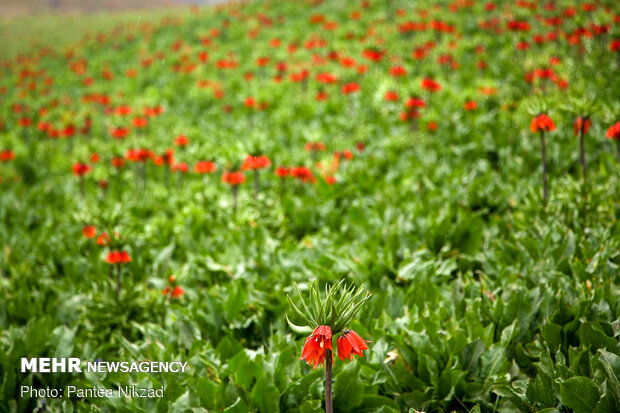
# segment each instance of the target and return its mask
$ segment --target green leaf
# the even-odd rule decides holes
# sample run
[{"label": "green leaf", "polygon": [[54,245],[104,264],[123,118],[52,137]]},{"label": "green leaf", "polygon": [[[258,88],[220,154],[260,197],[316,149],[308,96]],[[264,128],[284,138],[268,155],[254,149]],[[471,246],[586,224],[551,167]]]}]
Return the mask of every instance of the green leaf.
[{"label": "green leaf", "polygon": [[474,406],[469,412],[470,413],[481,413],[480,405],[478,404]]},{"label": "green leaf", "polygon": [[600,355],[599,359],[602,365],[604,370],[607,377],[608,389],[611,393],[617,404],[620,405],[620,384],[619,380],[620,376],[620,357],[614,354],[604,350],[599,350]]},{"label": "green leaf", "polygon": [[364,386],[359,374],[359,364],[356,362],[349,362],[335,378],[334,387],[333,385],[334,393],[333,397],[336,409],[336,411],[342,411],[347,412],[353,410],[361,404],[364,397]]},{"label": "green leaf", "polygon": [[298,309],[291,299],[287,294],[287,298],[289,305],[293,311],[297,314],[299,318],[303,319],[307,324],[309,326],[318,324],[312,320],[305,314]]},{"label": "green leaf", "polygon": [[300,406],[299,413],[314,413],[320,411],[322,408],[322,402],[319,400],[307,400]]},{"label": "green leaf", "polygon": [[612,394],[606,393],[600,400],[596,408],[593,413],[618,413],[618,404],[611,395]]},{"label": "green leaf", "polygon": [[268,375],[263,375],[257,382],[252,391],[252,398],[260,413],[276,413],[280,411],[279,407],[280,393],[273,383],[272,378]]},{"label": "green leaf", "polygon": [[560,386],[560,393],[562,404],[569,408],[574,410],[575,413],[592,413],[594,410],[600,398],[600,392],[598,386],[589,378],[581,376],[577,376],[564,381]]},{"label": "green leaf", "polygon": [[289,326],[295,333],[300,334],[306,335],[310,334],[314,331],[311,327],[307,326],[298,326],[294,324],[289,320],[288,315],[285,315],[286,320]]}]

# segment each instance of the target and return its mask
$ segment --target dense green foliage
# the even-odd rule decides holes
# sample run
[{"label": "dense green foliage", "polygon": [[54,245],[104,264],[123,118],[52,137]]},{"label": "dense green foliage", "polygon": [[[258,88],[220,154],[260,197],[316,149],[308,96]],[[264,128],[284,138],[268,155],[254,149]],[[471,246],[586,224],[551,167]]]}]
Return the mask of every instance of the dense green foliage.
[{"label": "dense green foliage", "polygon": [[[606,129],[620,119],[617,59],[609,44],[618,34],[618,3],[609,1],[588,12],[576,2],[557,1],[554,10],[531,10],[507,1],[488,11],[483,4],[433,7],[431,1],[368,1],[266,1],[202,10],[187,17],[134,28],[123,27],[60,52],[32,52],[0,67],[0,148],[16,156],[0,165],[0,412],[30,412],[44,401],[19,397],[20,385],[106,387],[124,384],[167,388],[164,399],[46,399],[52,411],[113,411],[314,412],[322,409],[324,372],[299,361],[304,337],[294,334],[286,323],[287,294],[294,294],[294,282],[304,291],[309,280],[364,286],[373,294],[350,326],[371,343],[365,357],[334,365],[334,404],[338,412],[464,411],[501,412],[615,412],[620,404],[620,223],[620,171],[613,141],[605,138]],[[87,360],[188,360],[190,370],[184,374],[20,374],[20,357],[71,357]],[[190,144],[174,150],[175,163],[188,162],[190,172],[170,171],[167,166],[128,161],[120,171],[110,165],[111,158],[141,146],[161,155],[183,133]],[[251,170],[239,190],[238,204],[234,212],[230,186],[220,180],[222,171],[238,169],[247,154],[268,155],[273,165],[261,171],[260,191],[254,197]],[[108,248],[81,234],[87,224],[110,235],[132,258],[122,269],[120,296],[109,277]],[[546,135],[550,196],[547,204],[541,200],[540,140],[529,128],[532,117],[545,110],[558,127]],[[573,120],[595,102],[592,125],[584,140],[589,182],[583,186]],[[533,34],[591,28],[594,22],[610,31],[580,36],[576,46],[563,37],[537,45]],[[276,166],[310,167],[315,183],[275,176]],[[56,139],[36,126],[48,121],[52,130],[84,125],[91,118],[91,130]],[[400,119],[409,95],[425,99],[416,121]],[[131,127],[131,119],[158,105],[165,109],[141,130]],[[185,293],[176,299],[162,293],[172,273]],[[219,168],[212,174],[193,173],[193,163],[213,159]],[[525,81],[527,72],[551,67],[556,78]],[[77,161],[90,163],[92,170],[81,179],[71,173]],[[430,76],[443,87],[431,96],[419,82]],[[398,27],[409,21],[428,23],[425,29],[403,32]],[[109,129],[124,126],[131,130],[126,139],[112,139]],[[508,21],[528,21],[528,31],[508,31]],[[328,150],[314,153],[303,149],[307,143],[323,142]],[[431,40],[435,43],[420,60],[411,53]],[[431,20],[448,22],[455,30],[432,30]],[[358,93],[342,94],[342,86],[355,81],[361,88]],[[500,34],[478,24],[497,17]],[[404,77],[392,77],[389,69],[397,64],[407,69]],[[317,73],[334,74],[334,84],[317,81]],[[560,26],[547,26],[543,18],[562,16]],[[289,75],[308,70],[309,78],[293,82]],[[447,53],[459,65],[441,64],[436,60]],[[114,114],[121,104],[133,108],[130,116]],[[239,63],[232,69],[217,68],[222,59]],[[386,91],[398,92],[399,101],[385,101]],[[331,171],[335,150],[341,153],[338,169]],[[381,52],[377,62],[364,57],[367,51]],[[109,104],[83,96],[109,96]],[[266,67],[256,66],[259,57],[269,57]],[[478,107],[467,111],[463,105],[473,99]],[[516,49],[519,41],[528,41],[530,49]],[[276,62],[286,62],[287,70],[278,72]],[[33,125],[19,126],[26,116]],[[327,100],[315,99],[322,90]]]}]

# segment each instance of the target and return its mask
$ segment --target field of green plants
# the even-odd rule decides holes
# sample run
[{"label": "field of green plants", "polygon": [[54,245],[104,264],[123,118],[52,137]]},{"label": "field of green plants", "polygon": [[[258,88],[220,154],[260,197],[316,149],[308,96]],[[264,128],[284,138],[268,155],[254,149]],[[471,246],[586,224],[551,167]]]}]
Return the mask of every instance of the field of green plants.
[{"label": "field of green plants", "polygon": [[[612,413],[620,410],[620,4],[615,0],[474,1],[336,0],[258,0],[199,8],[153,22],[131,22],[77,41],[69,47],[25,49],[15,58],[0,60],[0,413],[27,412],[329,412],[325,378],[333,345],[333,412],[541,412]],[[185,373],[21,373],[20,360],[25,357],[75,357],[88,361],[187,361]],[[70,385],[85,389],[134,385],[144,388],[165,388],[165,397],[22,397],[21,388],[65,388]],[[341,361],[350,329],[363,339],[363,346]],[[350,288],[363,288],[365,292],[345,306]]]}]

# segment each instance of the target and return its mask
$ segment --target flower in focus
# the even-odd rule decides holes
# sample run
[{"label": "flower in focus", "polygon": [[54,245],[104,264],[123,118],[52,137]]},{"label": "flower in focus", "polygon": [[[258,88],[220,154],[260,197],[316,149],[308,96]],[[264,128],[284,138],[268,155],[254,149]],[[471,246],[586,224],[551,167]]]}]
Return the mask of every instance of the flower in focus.
[{"label": "flower in focus", "polygon": [[344,359],[352,360],[354,355],[359,355],[357,356],[363,357],[362,351],[369,349],[366,343],[354,330],[344,330],[341,335],[337,340],[338,358],[342,361],[346,360]]},{"label": "flower in focus", "polygon": [[332,350],[332,343],[331,341],[332,335],[330,326],[320,325],[314,329],[313,333],[306,339],[300,360],[306,360],[307,365],[312,365],[313,369],[320,366],[324,363],[327,350]]}]

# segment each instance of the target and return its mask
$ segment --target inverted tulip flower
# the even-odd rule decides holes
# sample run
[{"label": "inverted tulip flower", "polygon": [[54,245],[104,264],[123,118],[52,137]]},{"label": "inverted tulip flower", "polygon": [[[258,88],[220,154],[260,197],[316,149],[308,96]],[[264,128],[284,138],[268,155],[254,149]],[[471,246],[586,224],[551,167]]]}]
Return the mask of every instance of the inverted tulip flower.
[{"label": "inverted tulip flower", "polygon": [[245,159],[243,164],[241,168],[243,170],[254,170],[254,196],[257,197],[259,190],[259,173],[260,169],[268,168],[271,164],[271,162],[267,156],[263,155],[248,155]]},{"label": "inverted tulip flower", "polygon": [[346,360],[344,359],[352,360],[354,355],[358,356],[363,357],[363,351],[368,349],[367,342],[360,337],[355,331],[351,330],[344,330],[341,336],[337,340],[338,358],[342,361]]},{"label": "inverted tulip flower", "polygon": [[233,216],[236,213],[239,185],[242,185],[246,179],[244,174],[240,171],[235,171],[231,172],[227,171],[222,174],[222,182],[223,182],[231,186],[232,194],[232,200]]},{"label": "inverted tulip flower", "polygon": [[300,304],[299,308],[288,296],[289,307],[294,315],[303,321],[303,325],[294,325],[286,315],[287,322],[293,331],[300,334],[309,334],[305,341],[300,359],[314,368],[325,365],[325,399],[326,413],[332,413],[332,383],[333,351],[332,337],[341,333],[337,340],[338,357],[341,361],[352,360],[355,355],[363,357],[363,351],[368,349],[367,342],[352,330],[346,328],[356,316],[364,302],[372,296],[362,288],[351,286],[347,287],[343,286],[344,280],[337,284],[325,288],[325,293],[322,295],[316,280],[309,283],[309,303],[308,305],[301,295],[296,285],[295,289],[300,298]]},{"label": "inverted tulip flower", "polygon": [[543,198],[546,203],[548,199],[547,168],[546,163],[546,155],[545,132],[549,132],[555,130],[555,125],[551,118],[546,114],[542,113],[532,119],[530,126],[530,129],[532,133],[540,132],[541,148],[542,171],[543,183]]},{"label": "inverted tulip flower", "polygon": [[170,275],[168,279],[168,285],[162,290],[162,294],[172,299],[179,299],[185,294],[185,290],[177,284],[176,276]]},{"label": "inverted tulip flower", "polygon": [[[328,349],[332,353],[332,335],[330,326],[321,325],[316,327],[311,335],[306,339],[300,360],[305,360],[307,364],[313,366],[313,369],[324,364]],[[332,357],[332,363],[333,361],[333,355]]]},{"label": "inverted tulip flower", "polygon": [[126,264],[132,261],[130,256],[128,252],[121,250],[112,250],[108,252],[105,260],[110,266],[110,278],[113,279],[113,266],[116,266],[116,289],[117,295],[120,295],[121,282],[122,272],[122,264]]},{"label": "inverted tulip flower", "polygon": [[580,116],[575,119],[573,126],[575,136],[579,136],[580,158],[584,188],[587,182],[586,166],[585,149],[585,136],[588,132],[591,122],[588,115]]},{"label": "inverted tulip flower", "polygon": [[73,166],[72,170],[74,175],[79,178],[80,191],[83,197],[85,195],[85,175],[89,173],[92,169],[90,165],[85,163],[80,162],[76,162]]},{"label": "inverted tulip flower", "polygon": [[619,166],[620,164],[620,122],[618,122],[613,125],[609,127],[606,133],[606,137],[609,139],[617,141],[616,142],[617,151],[617,155]]}]

